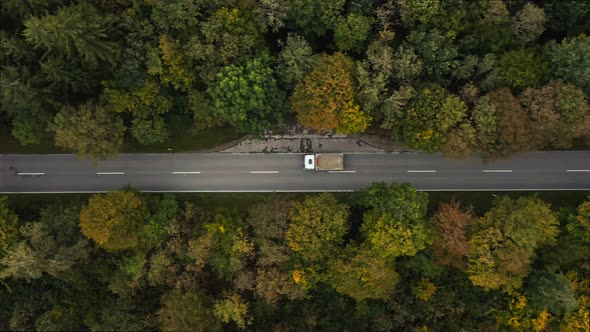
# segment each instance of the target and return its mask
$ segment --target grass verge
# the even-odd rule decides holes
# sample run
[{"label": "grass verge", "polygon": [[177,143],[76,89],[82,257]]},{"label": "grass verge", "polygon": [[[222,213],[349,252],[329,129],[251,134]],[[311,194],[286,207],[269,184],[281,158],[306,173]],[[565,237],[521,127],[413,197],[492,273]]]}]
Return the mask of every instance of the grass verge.
[{"label": "grass verge", "polygon": [[[241,136],[234,128],[228,127],[217,127],[203,130],[193,134],[182,131],[171,131],[169,138],[166,142],[148,145],[142,145],[131,138],[127,136],[126,141],[122,147],[122,153],[145,153],[176,152],[184,152],[197,151],[211,148],[238,138]],[[40,144],[30,145],[22,145],[12,136],[8,127],[4,125],[0,125],[0,153],[13,154],[41,154],[64,153],[67,152],[56,147],[55,148],[53,136],[49,133],[45,134]]]},{"label": "grass verge", "polygon": [[[472,207],[476,215],[481,215],[491,207],[494,197],[502,195],[507,195],[513,198],[524,196],[535,195],[552,205],[555,211],[561,208],[575,208],[585,200],[590,193],[583,191],[543,191],[541,192],[429,192],[429,208],[431,212],[436,209],[441,202],[447,202],[454,198],[458,200],[466,207]],[[179,201],[189,201],[201,207],[210,209],[221,208],[237,209],[240,213],[245,214],[250,206],[262,201],[272,195],[279,195],[294,199],[302,199],[308,194],[302,193],[177,193],[176,196]],[[10,208],[21,216],[26,216],[33,219],[41,207],[51,204],[74,200],[85,202],[90,195],[86,194],[15,194],[7,196]],[[353,205],[355,197],[353,193],[334,193],[340,201]]]}]

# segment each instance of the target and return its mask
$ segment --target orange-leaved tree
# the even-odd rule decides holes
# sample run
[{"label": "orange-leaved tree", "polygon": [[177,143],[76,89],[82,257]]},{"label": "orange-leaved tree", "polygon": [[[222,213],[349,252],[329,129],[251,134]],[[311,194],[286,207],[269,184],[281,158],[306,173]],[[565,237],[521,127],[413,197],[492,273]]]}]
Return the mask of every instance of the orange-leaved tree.
[{"label": "orange-leaved tree", "polygon": [[371,119],[369,115],[360,110],[354,99],[355,95],[352,74],[354,67],[353,60],[338,52],[332,55],[321,55],[318,62],[309,74],[295,88],[291,102],[293,111],[297,113],[298,120],[303,126],[318,130],[334,130],[346,134],[358,132],[362,132],[369,126]]}]

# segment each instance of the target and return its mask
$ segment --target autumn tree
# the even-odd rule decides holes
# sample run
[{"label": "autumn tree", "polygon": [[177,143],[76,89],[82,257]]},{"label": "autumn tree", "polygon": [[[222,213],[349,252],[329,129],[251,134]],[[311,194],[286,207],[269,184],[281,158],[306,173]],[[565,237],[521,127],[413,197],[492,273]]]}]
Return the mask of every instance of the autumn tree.
[{"label": "autumn tree", "polygon": [[531,127],[535,128],[531,133],[531,138],[534,144],[540,149],[547,147],[567,148],[571,147],[575,138],[586,135],[590,129],[590,108],[583,92],[576,87],[570,84],[566,84],[561,81],[553,81],[547,85],[539,89],[526,89],[519,97],[521,103],[527,112],[531,121]]},{"label": "autumn tree", "polygon": [[9,209],[8,204],[8,198],[5,196],[0,196],[0,250],[10,245],[13,241],[17,239],[18,235],[18,216]]},{"label": "autumn tree", "polygon": [[283,92],[278,89],[273,75],[273,71],[270,67],[270,58],[267,54],[247,61],[245,65],[232,65],[224,67],[216,76],[216,82],[207,90],[213,100],[217,116],[235,126],[244,132],[257,134],[261,134],[282,120],[283,110]]},{"label": "autumn tree", "polygon": [[320,56],[318,63],[306,77],[303,81],[297,84],[291,102],[293,111],[297,114],[298,121],[304,126],[318,130],[335,130],[346,134],[359,132],[363,132],[368,126],[370,122],[370,118],[367,114],[360,110],[354,99],[355,95],[352,77],[353,63],[349,58],[340,53],[336,53],[332,56],[324,55]]},{"label": "autumn tree", "polygon": [[507,155],[514,152],[523,151],[534,148],[531,142],[530,135],[531,130],[528,116],[516,98],[509,90],[504,88],[493,92],[480,98],[476,104],[473,112],[474,126],[476,130],[477,138],[477,146],[484,156],[489,157]]},{"label": "autumn tree", "polygon": [[576,212],[570,215],[569,222],[566,226],[569,233],[573,235],[574,239],[584,245],[590,244],[590,195],[586,200],[579,205]]},{"label": "autumn tree", "polygon": [[464,269],[467,263],[466,259],[468,254],[468,246],[467,231],[469,226],[475,221],[475,217],[471,211],[464,211],[461,207],[458,201],[452,200],[451,202],[440,204],[433,217],[434,233],[434,240],[432,245],[439,262],[444,265],[448,265],[460,269]]},{"label": "autumn tree", "polygon": [[339,203],[333,195],[328,193],[324,193],[313,196],[307,196],[303,202],[295,202],[290,213],[290,223],[286,235],[286,239],[290,248],[299,255],[304,261],[315,262],[321,261],[333,254],[343,242],[343,238],[348,230],[348,224],[349,210],[346,204]]},{"label": "autumn tree", "polygon": [[361,230],[367,245],[377,255],[385,259],[400,256],[412,256],[427,246],[431,241],[430,226],[426,218],[427,200],[427,193],[419,192],[409,184],[396,184],[376,183],[361,191],[363,205],[371,209],[364,214]]},{"label": "autumn tree", "polygon": [[250,208],[247,221],[252,228],[254,233],[253,241],[257,248],[255,286],[255,292],[268,303],[277,303],[284,295],[290,298],[296,298],[303,295],[302,290],[294,282],[289,271],[289,265],[293,252],[286,243],[286,234],[289,227],[289,217],[293,202],[281,196],[274,196],[261,203],[255,205]]},{"label": "autumn tree", "polygon": [[523,280],[528,274],[536,249],[541,246],[552,243],[555,239],[559,231],[557,227],[558,221],[548,204],[535,197],[522,197],[514,200],[504,195],[496,201],[493,208],[482,217],[473,235],[469,240],[469,261],[467,272],[473,284],[488,289],[500,289],[509,293],[521,287]]},{"label": "autumn tree", "polygon": [[125,128],[121,119],[117,116],[111,113],[103,106],[91,101],[81,105],[77,108],[70,106],[63,107],[56,115],[50,128],[55,132],[55,143],[57,146],[77,153],[80,158],[89,158],[97,160],[106,159],[117,154],[123,142],[123,136]]},{"label": "autumn tree", "polygon": [[82,234],[97,243],[99,246],[112,251],[128,249],[137,246],[139,242],[139,231],[145,218],[144,203],[141,197],[137,193],[130,191],[122,191],[118,192],[112,192],[105,194],[95,194],[89,199],[88,204],[82,208],[80,215],[80,226]]}]

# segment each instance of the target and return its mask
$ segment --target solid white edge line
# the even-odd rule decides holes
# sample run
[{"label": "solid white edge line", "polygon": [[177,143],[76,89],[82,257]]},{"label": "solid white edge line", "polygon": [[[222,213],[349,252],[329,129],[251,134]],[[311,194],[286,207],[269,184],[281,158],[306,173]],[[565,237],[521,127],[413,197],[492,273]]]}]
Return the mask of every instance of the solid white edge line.
[{"label": "solid white edge line", "polygon": [[172,172],[172,174],[199,174],[202,172],[194,171],[175,171],[177,172]]},{"label": "solid white edge line", "polygon": [[[259,192],[263,193],[282,192],[353,192],[357,190],[345,189],[340,190],[183,190],[179,191],[167,190],[145,190],[140,192],[153,193],[246,193]],[[580,189],[562,188],[551,189],[543,188],[536,188],[530,189],[514,188],[500,189],[496,188],[490,189],[458,189],[417,189],[418,191],[433,192],[493,192],[516,191],[585,191],[589,191],[590,188],[578,188]],[[73,194],[86,193],[86,194],[111,192],[119,190],[101,190],[99,191],[53,191],[9,192],[4,192],[0,191],[0,194]]]},{"label": "solid white edge line", "polygon": [[590,170],[566,170],[566,172],[590,172]]},{"label": "solid white edge line", "polygon": [[250,171],[251,174],[277,174],[280,172],[278,171]]},{"label": "solid white edge line", "polygon": [[496,169],[494,170],[484,170],[481,172],[488,173],[512,173],[512,170],[504,170]]},{"label": "solid white edge line", "polygon": [[328,171],[328,173],[355,173],[358,171],[346,171],[342,170],[344,171]]},{"label": "solid white edge line", "polygon": [[96,175],[123,175],[126,173],[124,172],[96,172]]},{"label": "solid white edge line", "polygon": [[20,172],[16,174],[21,176],[32,175],[44,175],[47,173],[40,173],[42,172],[34,173],[30,173]]},{"label": "solid white edge line", "polygon": [[436,170],[409,170],[406,172],[411,173],[436,173]]}]

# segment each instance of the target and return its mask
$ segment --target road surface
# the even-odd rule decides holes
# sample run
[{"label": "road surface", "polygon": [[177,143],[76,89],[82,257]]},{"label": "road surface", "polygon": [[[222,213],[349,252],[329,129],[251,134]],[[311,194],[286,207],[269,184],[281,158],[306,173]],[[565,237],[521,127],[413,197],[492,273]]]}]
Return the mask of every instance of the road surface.
[{"label": "road surface", "polygon": [[146,192],[196,192],[345,191],[360,189],[378,181],[410,182],[421,190],[433,191],[504,190],[590,190],[590,151],[563,151],[526,153],[491,163],[484,163],[480,159],[464,160],[448,160],[439,154],[406,153],[364,154],[345,154],[345,172],[333,172],[303,171],[303,154],[244,154],[202,153],[184,154],[180,153],[164,154],[124,154],[113,160],[104,161],[97,165],[90,161],[80,161],[73,155],[62,154],[50,155],[0,155],[0,193],[45,193],[100,192],[116,190],[129,185]]}]

